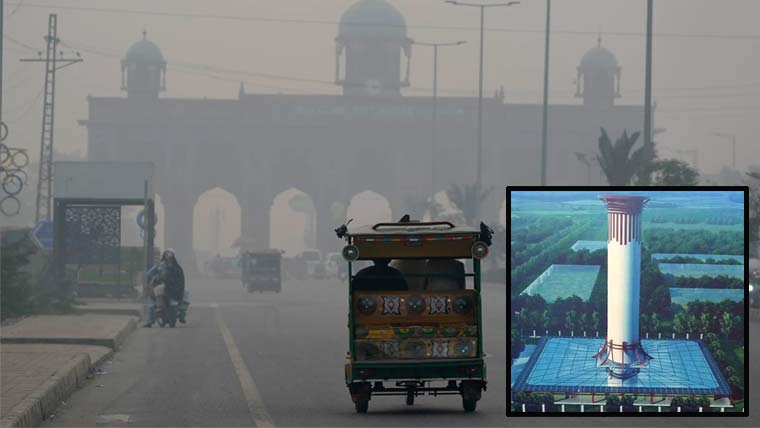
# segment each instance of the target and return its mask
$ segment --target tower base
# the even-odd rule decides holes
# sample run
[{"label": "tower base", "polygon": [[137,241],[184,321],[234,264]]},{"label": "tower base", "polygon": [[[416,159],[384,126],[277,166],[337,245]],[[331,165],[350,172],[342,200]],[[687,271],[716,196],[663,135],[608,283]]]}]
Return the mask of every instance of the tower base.
[{"label": "tower base", "polygon": [[605,367],[610,376],[620,379],[626,379],[634,376],[638,374],[641,368],[648,368],[648,361],[653,359],[643,348],[639,342],[629,344],[624,342],[620,345],[614,344],[612,340],[606,338],[605,343],[602,347],[593,357],[597,362],[597,367]]}]

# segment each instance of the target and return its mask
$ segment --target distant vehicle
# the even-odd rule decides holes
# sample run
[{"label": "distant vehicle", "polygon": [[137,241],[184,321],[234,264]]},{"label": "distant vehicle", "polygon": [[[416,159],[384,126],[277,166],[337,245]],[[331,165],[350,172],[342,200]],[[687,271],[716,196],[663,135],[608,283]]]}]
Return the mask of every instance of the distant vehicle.
[{"label": "distant vehicle", "polygon": [[213,277],[218,278],[240,278],[241,273],[240,260],[240,256],[235,256],[233,257],[217,257],[207,262],[206,267],[207,272]]},{"label": "distant vehicle", "polygon": [[282,288],[281,284],[282,280],[282,257],[283,251],[275,249],[267,249],[269,250],[247,251],[241,255],[241,281],[244,287],[250,292],[259,291],[259,292],[268,291],[280,292]]},{"label": "distant vehicle", "polygon": [[325,271],[322,262],[322,254],[320,250],[316,249],[305,249],[298,257],[306,262],[306,275],[309,277],[319,277],[324,276]]},{"label": "distant vehicle", "polygon": [[340,270],[339,266],[341,265],[343,260],[341,254],[336,252],[332,252],[327,254],[325,265],[325,273],[327,277],[331,278],[335,278],[339,277]]}]

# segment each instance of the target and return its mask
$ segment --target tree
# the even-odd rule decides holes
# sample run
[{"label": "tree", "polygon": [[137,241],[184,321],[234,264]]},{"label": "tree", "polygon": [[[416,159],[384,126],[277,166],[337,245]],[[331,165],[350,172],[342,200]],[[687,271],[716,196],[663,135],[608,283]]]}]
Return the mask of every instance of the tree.
[{"label": "tree", "polygon": [[575,310],[571,310],[566,313],[564,326],[568,331],[568,332],[576,329],[577,325],[576,319],[577,317],[577,313]]},{"label": "tree", "polygon": [[645,313],[640,315],[640,329],[642,333],[646,333],[650,332],[651,326],[651,324],[650,317]]},{"label": "tree", "polygon": [[600,315],[598,311],[594,311],[592,314],[591,326],[593,331],[598,332],[600,327]]},{"label": "tree", "polygon": [[694,186],[698,184],[699,180],[699,176],[698,172],[690,167],[687,163],[674,159],[666,159],[664,160],[658,160],[654,162],[652,171],[654,179],[654,185],[663,186]]},{"label": "tree", "polygon": [[724,312],[722,317],[720,320],[720,329],[722,334],[726,336],[730,336],[735,326],[735,318],[731,316],[731,314],[727,312]]},{"label": "tree", "polygon": [[629,136],[626,131],[613,145],[605,129],[602,128],[599,140],[599,152],[597,160],[610,185],[626,186],[632,183],[634,177],[640,176],[640,181],[647,181],[647,177],[655,157],[653,146],[640,148],[631,152],[640,134],[636,132]]},{"label": "tree", "polygon": [[661,325],[661,321],[657,313],[653,313],[651,319],[651,324],[652,332],[656,333],[660,331]]},{"label": "tree", "polygon": [[482,189],[478,195],[477,185],[474,184],[461,187],[455,184],[450,187],[446,192],[448,198],[462,213],[466,224],[474,226],[477,220],[475,217],[478,211],[480,205],[488,196],[492,192],[493,188]]},{"label": "tree", "polygon": [[621,398],[616,395],[608,395],[606,398],[606,406],[611,407],[617,407],[621,405],[621,400],[619,399]]},{"label": "tree", "polygon": [[709,332],[711,328],[712,321],[712,317],[711,314],[707,313],[702,313],[700,316],[700,328],[702,332]]},{"label": "tree", "polygon": [[685,333],[688,326],[687,321],[687,317],[684,312],[680,312],[675,315],[673,322],[673,329],[676,334],[680,335]]}]

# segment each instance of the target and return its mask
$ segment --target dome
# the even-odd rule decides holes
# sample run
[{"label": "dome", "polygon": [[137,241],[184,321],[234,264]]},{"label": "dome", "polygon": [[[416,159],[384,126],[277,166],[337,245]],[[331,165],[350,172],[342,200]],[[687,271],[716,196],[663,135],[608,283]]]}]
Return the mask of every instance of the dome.
[{"label": "dome", "polygon": [[619,66],[615,56],[611,51],[599,44],[599,45],[591,49],[585,53],[581,60],[579,68],[583,70],[597,69],[608,70],[612,72],[617,72]]},{"label": "dome", "polygon": [[406,38],[406,23],[404,18],[399,11],[385,0],[359,0],[345,11],[340,20],[339,29],[339,37],[371,37],[398,38],[402,39]]},{"label": "dome", "polygon": [[164,63],[165,61],[161,51],[159,47],[151,41],[146,39],[144,35],[142,40],[135,43],[127,50],[126,57],[126,61],[130,62],[147,63]]}]

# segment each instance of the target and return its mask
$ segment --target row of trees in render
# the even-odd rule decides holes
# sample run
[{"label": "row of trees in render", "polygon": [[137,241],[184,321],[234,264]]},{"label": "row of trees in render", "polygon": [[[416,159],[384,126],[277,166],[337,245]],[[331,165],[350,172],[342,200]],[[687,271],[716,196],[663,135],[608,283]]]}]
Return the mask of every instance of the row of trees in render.
[{"label": "row of trees in render", "polygon": [[744,289],[744,283],[742,279],[721,275],[714,277],[705,275],[701,277],[677,277],[670,275],[665,275],[666,279],[674,288],[697,288],[720,289]]},{"label": "row of trees in render", "polygon": [[737,340],[742,340],[744,336],[744,303],[726,299],[722,302],[718,303],[699,301],[689,302],[686,308],[677,311],[673,319],[673,329],[676,334],[680,335],[690,332],[694,334],[701,333],[721,334],[725,338]]},{"label": "row of trees in render", "polygon": [[742,231],[713,231],[701,229],[691,230],[686,230],[659,228],[645,230],[644,240],[649,250],[654,253],[717,254],[744,254],[744,236]]},{"label": "row of trees in render", "polygon": [[657,261],[660,263],[667,263],[690,264],[709,264],[732,265],[739,265],[744,264],[735,258],[721,259],[715,259],[709,257],[705,259],[684,255],[682,256],[675,256],[668,258],[662,258]]},{"label": "row of trees in render", "polygon": [[573,296],[563,299],[559,299],[552,303],[547,303],[540,295],[532,296],[522,294],[512,298],[512,326],[526,334],[535,330],[537,334],[542,334],[547,330],[552,332],[565,331],[568,336],[572,330],[577,335],[584,331],[589,333],[599,331],[606,322],[606,308],[597,308],[592,302],[584,302],[579,296]]},{"label": "row of trees in render", "polygon": [[588,231],[591,226],[591,222],[586,221],[582,222],[578,222],[561,234],[560,239],[552,239],[544,246],[537,246],[534,254],[527,260],[521,263],[516,263],[514,255],[511,255],[511,264],[512,268],[510,274],[511,295],[514,296],[520,293],[537,277],[559,258],[560,255],[570,252],[571,247],[582,235]]},{"label": "row of trees in render", "polygon": [[732,358],[726,350],[727,347],[730,351],[730,346],[727,346],[725,342],[721,341],[716,333],[709,333],[704,336],[703,341],[708,347],[718,367],[726,380],[730,385],[735,398],[743,398],[744,394],[744,384],[743,379],[744,373],[738,372],[732,363]]}]

